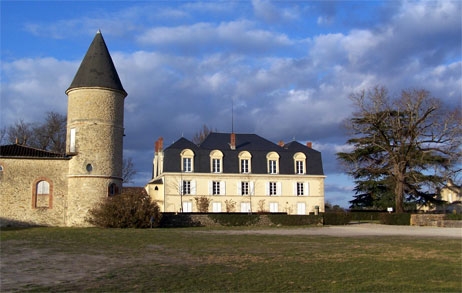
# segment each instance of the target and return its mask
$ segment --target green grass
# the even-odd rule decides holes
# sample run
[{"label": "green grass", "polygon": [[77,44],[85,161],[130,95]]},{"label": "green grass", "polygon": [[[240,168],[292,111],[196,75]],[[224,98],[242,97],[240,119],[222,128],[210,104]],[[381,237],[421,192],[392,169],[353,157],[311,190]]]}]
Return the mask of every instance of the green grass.
[{"label": "green grass", "polygon": [[[303,236],[216,234],[212,230],[204,228],[164,229],[143,229],[53,228],[33,228],[18,230],[1,230],[2,279],[9,270],[17,269],[21,275],[35,275],[55,281],[32,281],[26,278],[16,284],[12,291],[89,291],[108,292],[159,291],[192,292],[197,291],[294,292],[307,291],[314,292],[337,291],[387,292],[434,291],[462,292],[462,269],[461,244],[460,239],[395,237],[351,237]],[[57,274],[68,274],[60,280]],[[226,228],[221,230],[239,230]]]}]

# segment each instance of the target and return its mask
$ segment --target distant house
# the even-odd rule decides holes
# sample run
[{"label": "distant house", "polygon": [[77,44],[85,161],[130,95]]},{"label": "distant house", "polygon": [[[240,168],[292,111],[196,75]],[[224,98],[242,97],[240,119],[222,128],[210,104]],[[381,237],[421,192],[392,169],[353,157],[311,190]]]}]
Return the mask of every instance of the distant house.
[{"label": "distant house", "polygon": [[158,204],[162,212],[198,212],[199,208],[196,204],[196,198],[207,198],[210,202],[207,212],[240,212],[244,213],[267,212],[279,212],[302,215],[324,211],[324,175],[320,151],[313,150],[310,142],[305,145],[295,141],[285,144],[281,142],[275,144],[255,134],[210,133],[199,146],[182,137],[164,150],[162,137],[156,143],[153,164],[153,177],[146,187],[148,193]]}]

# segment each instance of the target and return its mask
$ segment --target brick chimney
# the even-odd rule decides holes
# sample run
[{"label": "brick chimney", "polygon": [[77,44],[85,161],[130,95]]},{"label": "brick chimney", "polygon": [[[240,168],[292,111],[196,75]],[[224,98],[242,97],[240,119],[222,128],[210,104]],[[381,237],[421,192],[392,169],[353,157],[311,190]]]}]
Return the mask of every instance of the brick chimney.
[{"label": "brick chimney", "polygon": [[284,142],[285,141],[280,140],[278,143],[279,146],[282,147],[285,145]]},{"label": "brick chimney", "polygon": [[155,152],[157,153],[163,150],[163,138],[161,137],[159,137],[157,141],[155,143]]},{"label": "brick chimney", "polygon": [[312,148],[312,142],[307,142],[306,145],[308,148]]},{"label": "brick chimney", "polygon": [[237,149],[236,148],[236,138],[235,133],[231,133],[230,136],[230,148],[233,150]]}]

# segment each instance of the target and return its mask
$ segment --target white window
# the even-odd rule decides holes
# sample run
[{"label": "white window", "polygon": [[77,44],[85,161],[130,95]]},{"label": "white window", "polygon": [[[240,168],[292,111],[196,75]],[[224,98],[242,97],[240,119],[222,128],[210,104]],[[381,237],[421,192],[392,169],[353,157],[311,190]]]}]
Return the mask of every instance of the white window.
[{"label": "white window", "polygon": [[51,208],[51,200],[50,187],[50,183],[42,180],[43,181],[38,181],[36,184],[34,197],[33,202],[33,207],[36,208]]},{"label": "white window", "polygon": [[275,160],[269,160],[269,173],[272,174],[277,174],[277,161]]},{"label": "white window", "polygon": [[37,184],[37,193],[38,195],[42,195],[49,194],[49,183],[46,181],[39,181]]},{"label": "white window", "polygon": [[184,201],[183,204],[183,212],[188,212],[186,213],[190,212],[188,213],[192,212],[192,202],[188,201]]},{"label": "white window", "polygon": [[220,173],[221,171],[221,159],[212,159],[212,172],[215,173]]},{"label": "white window", "polygon": [[278,172],[278,167],[279,155],[275,152],[271,152],[267,154],[267,163],[268,173],[271,174],[277,174]]},{"label": "white window", "polygon": [[194,159],[194,153],[192,150],[188,149],[184,149],[181,153],[181,171],[184,172],[193,172],[194,170],[194,162],[193,157]]},{"label": "white window", "polygon": [[226,194],[225,189],[225,182],[223,181],[210,181],[209,184],[209,194],[212,195],[224,195]]},{"label": "white window", "polygon": [[299,196],[303,196],[305,194],[304,191],[304,183],[300,182],[297,182],[296,185],[297,190],[296,191],[296,195]]},{"label": "white window", "polygon": [[220,151],[218,150],[214,150],[210,152],[210,169],[212,173],[221,173],[223,169],[222,161],[223,155],[224,154]]},{"label": "white window", "polygon": [[306,207],[305,203],[297,203],[297,214],[300,215],[305,215],[306,213]]},{"label": "white window", "polygon": [[192,172],[192,158],[183,158],[183,172]]},{"label": "white window", "polygon": [[272,196],[281,195],[281,183],[279,182],[270,182],[267,184],[266,193],[267,195]]},{"label": "white window", "polygon": [[270,211],[271,213],[275,213],[279,212],[278,203],[276,202],[271,202],[269,203]]},{"label": "white window", "polygon": [[241,162],[241,173],[249,173],[249,160],[247,159],[242,159]]},{"label": "white window", "polygon": [[251,207],[249,202],[242,202],[240,206],[241,206],[241,212],[244,213],[250,213],[251,211]]},{"label": "white window", "polygon": [[70,141],[69,152],[71,153],[75,153],[76,151],[76,130],[75,128],[71,128],[70,131]]},{"label": "white window", "polygon": [[221,202],[213,202],[212,205],[212,211],[217,213],[222,212],[221,206]]},{"label": "white window", "polygon": [[295,174],[305,174],[306,172],[305,163],[306,159],[306,155],[300,151],[293,156],[295,169]]},{"label": "white window", "polygon": [[249,183],[250,182],[245,181],[241,182],[241,195],[249,195],[250,193],[249,187]]},{"label": "white window", "polygon": [[304,166],[303,161],[296,161],[296,174],[304,174]]},{"label": "white window", "polygon": [[196,185],[195,180],[182,180],[179,187],[179,190],[182,195],[194,195],[196,191]]},{"label": "white window", "polygon": [[294,195],[299,196],[308,196],[309,194],[309,186],[308,182],[298,182],[294,183]]},{"label": "white window", "polygon": [[240,173],[251,173],[251,154],[247,151],[243,151],[239,153],[238,158],[239,156],[240,166]]}]

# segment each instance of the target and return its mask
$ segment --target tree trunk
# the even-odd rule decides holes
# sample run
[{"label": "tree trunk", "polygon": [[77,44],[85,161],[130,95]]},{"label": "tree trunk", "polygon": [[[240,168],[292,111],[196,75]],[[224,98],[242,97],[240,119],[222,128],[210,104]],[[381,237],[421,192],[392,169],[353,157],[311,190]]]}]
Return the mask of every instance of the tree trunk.
[{"label": "tree trunk", "polygon": [[396,213],[403,213],[404,211],[403,196],[404,198],[404,183],[402,178],[399,175],[398,180],[396,180],[395,193],[395,205]]}]

